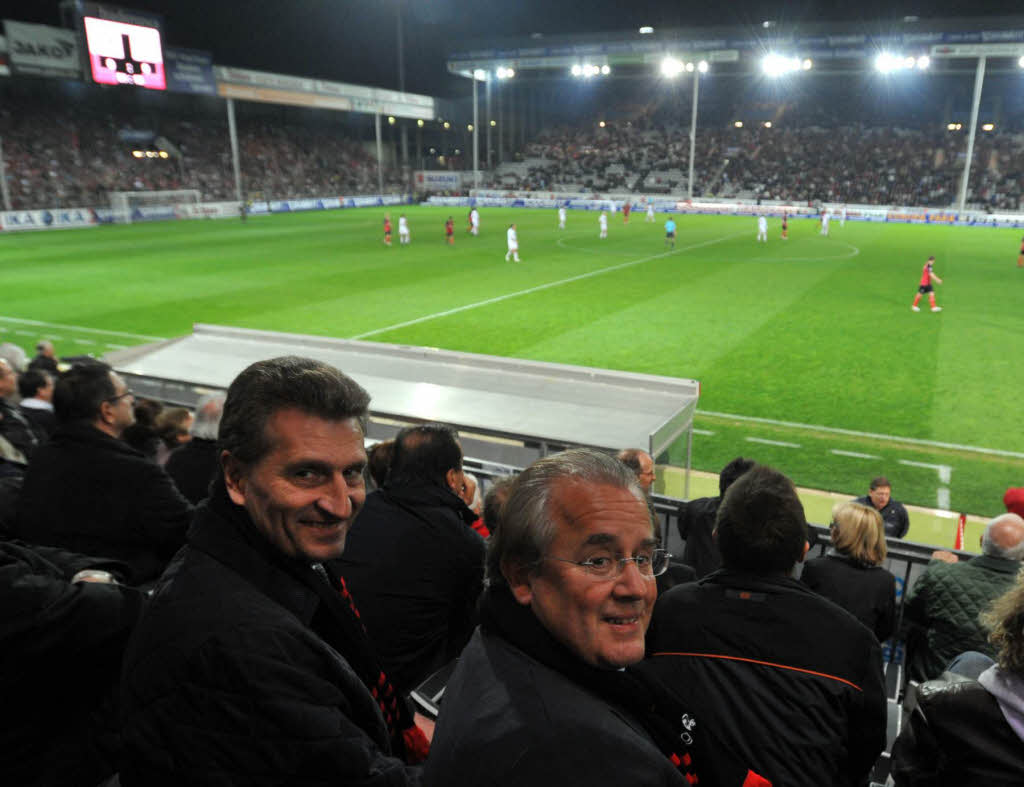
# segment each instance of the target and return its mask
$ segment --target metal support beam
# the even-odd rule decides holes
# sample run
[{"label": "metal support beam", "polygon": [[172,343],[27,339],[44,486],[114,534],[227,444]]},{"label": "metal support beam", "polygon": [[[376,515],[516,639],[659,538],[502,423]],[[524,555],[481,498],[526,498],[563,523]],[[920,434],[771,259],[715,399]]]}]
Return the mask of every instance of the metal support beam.
[{"label": "metal support beam", "polygon": [[379,111],[375,113],[375,122],[376,144],[379,194],[384,195],[383,180],[383,158],[382,141],[381,114]]},{"label": "metal support beam", "polygon": [[472,137],[473,159],[473,175],[474,189],[480,189],[479,152],[479,124],[478,79],[474,74],[473,81],[473,126]]}]

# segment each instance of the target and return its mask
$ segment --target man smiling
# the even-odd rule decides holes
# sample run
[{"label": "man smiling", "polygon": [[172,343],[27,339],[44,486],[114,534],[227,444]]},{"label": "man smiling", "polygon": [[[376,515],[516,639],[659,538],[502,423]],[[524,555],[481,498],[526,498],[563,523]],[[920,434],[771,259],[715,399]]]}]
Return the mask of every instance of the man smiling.
[{"label": "man smiling", "polygon": [[[690,754],[680,750],[679,730],[658,722],[650,711],[661,703],[661,697],[624,668],[643,659],[645,634],[657,592],[655,578],[667,566],[667,555],[657,547],[654,528],[644,496],[632,471],[616,459],[592,450],[574,450],[537,461],[513,482],[501,521],[488,546],[488,585],[480,606],[481,624],[462,655],[447,689],[423,781],[428,784],[449,787],[476,785],[682,785]],[[673,707],[664,718],[683,719]]]},{"label": "man smiling", "polygon": [[418,783],[418,770],[402,763],[423,759],[427,743],[379,666],[343,582],[323,563],[341,555],[350,526],[365,499],[363,425],[370,398],[360,386],[333,367],[307,359],[290,357],[258,362],[240,373],[228,390],[219,434],[221,475],[198,510],[185,546],[161,579],[153,602],[130,645],[123,673],[125,758],[120,775],[123,785],[332,783],[338,785],[400,785]]}]

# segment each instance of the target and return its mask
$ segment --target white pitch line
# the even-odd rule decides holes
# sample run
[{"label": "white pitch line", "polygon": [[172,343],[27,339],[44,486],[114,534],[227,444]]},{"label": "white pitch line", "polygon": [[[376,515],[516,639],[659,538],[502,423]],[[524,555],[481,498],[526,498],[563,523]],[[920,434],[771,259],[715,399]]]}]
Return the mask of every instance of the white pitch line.
[{"label": "white pitch line", "polygon": [[945,510],[949,510],[950,506],[950,490],[945,487],[940,487],[937,491],[937,508]]},{"label": "white pitch line", "polygon": [[72,338],[71,341],[78,344],[89,345],[94,345],[98,343],[92,340],[76,338]]},{"label": "white pitch line", "polygon": [[935,470],[938,473],[940,482],[947,485],[950,482],[952,467],[947,465],[927,463],[900,459],[898,462],[904,465],[918,467]]},{"label": "white pitch line", "polygon": [[856,452],[840,450],[831,448],[829,452],[835,455],[856,458],[872,460],[880,459],[880,457],[873,455]]},{"label": "white pitch line", "polygon": [[1024,459],[1024,453],[944,442],[866,432],[832,427],[733,414],[702,410],[698,410],[696,415],[701,415],[778,426],[782,426],[864,438],[946,449],[1019,459]]},{"label": "white pitch line", "polygon": [[137,334],[125,332],[91,328],[84,326],[62,324],[12,317],[0,316],[0,321],[12,322],[38,326],[43,327],[54,327],[69,330],[81,331],[89,333],[101,334],[115,336],[120,336],[153,341],[164,341],[167,337],[162,337]]},{"label": "white pitch line", "polygon": [[737,233],[646,257],[591,271],[579,275],[472,303],[354,335],[348,338],[358,340],[469,310],[501,302],[513,298],[541,291],[630,267],[678,253],[695,249],[729,240],[748,233]]},{"label": "white pitch line", "polygon": [[775,446],[793,448],[797,449],[801,448],[801,445],[793,443],[781,441],[777,441],[754,437],[745,437],[744,439],[749,442]]},{"label": "white pitch line", "polygon": [[716,433],[713,431],[695,428],[692,430],[694,434],[709,436],[712,436]]}]

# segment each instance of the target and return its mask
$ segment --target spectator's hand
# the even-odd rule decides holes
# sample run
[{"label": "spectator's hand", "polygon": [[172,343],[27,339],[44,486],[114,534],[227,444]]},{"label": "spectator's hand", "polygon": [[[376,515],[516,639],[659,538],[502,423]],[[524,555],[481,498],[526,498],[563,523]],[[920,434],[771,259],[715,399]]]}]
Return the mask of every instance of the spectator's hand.
[{"label": "spectator's hand", "polygon": [[931,554],[931,559],[953,564],[958,563],[960,559],[954,553],[944,550],[936,550]]}]

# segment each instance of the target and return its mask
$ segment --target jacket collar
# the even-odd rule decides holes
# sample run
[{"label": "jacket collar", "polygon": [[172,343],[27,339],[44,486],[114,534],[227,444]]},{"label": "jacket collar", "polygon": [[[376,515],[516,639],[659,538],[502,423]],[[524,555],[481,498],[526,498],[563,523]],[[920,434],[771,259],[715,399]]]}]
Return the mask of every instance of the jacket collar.
[{"label": "jacket collar", "polygon": [[817,595],[801,582],[781,574],[756,574],[723,568],[708,575],[698,582],[702,585],[718,585],[729,588],[740,588],[747,590],[766,592],[793,591],[803,594],[813,596]]},{"label": "jacket collar", "polygon": [[379,491],[383,498],[400,506],[433,506],[451,509],[457,515],[467,524],[472,524],[477,518],[476,514],[456,495],[449,488],[423,481],[416,480],[404,482],[400,485],[393,485],[388,483]]},{"label": "jacket collar", "polygon": [[988,555],[980,555],[968,560],[969,563],[988,570],[1000,573],[1015,574],[1020,570],[1022,565],[1021,561],[1012,560]]},{"label": "jacket collar", "polygon": [[88,423],[82,422],[73,422],[60,425],[55,431],[51,439],[52,443],[71,442],[95,446],[127,455],[141,458],[145,458],[143,454],[133,448],[123,441],[105,433]]}]

